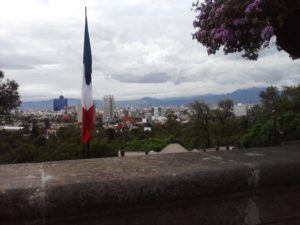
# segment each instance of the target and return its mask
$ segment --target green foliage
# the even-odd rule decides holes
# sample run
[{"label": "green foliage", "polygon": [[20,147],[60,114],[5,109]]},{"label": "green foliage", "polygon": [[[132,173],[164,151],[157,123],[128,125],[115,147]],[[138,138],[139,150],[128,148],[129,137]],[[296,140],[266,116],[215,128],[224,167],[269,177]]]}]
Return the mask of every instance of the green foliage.
[{"label": "green foliage", "polygon": [[166,145],[173,143],[178,143],[176,144],[184,145],[184,143],[182,139],[181,138],[177,138],[173,136],[169,136],[168,138],[164,139],[165,146]]},{"label": "green foliage", "polygon": [[290,110],[296,113],[300,113],[300,85],[296,86],[292,86],[288,87],[288,86],[283,87],[282,94],[282,98],[285,103],[284,105],[286,110]]},{"label": "green foliage", "polygon": [[11,110],[20,106],[21,105],[20,96],[18,92],[18,85],[14,80],[10,80],[8,79],[4,82],[2,79],[4,78],[4,74],[1,70],[0,72],[0,116],[3,115],[7,115]]},{"label": "green foliage", "polygon": [[167,138],[169,136],[181,137],[181,130],[182,126],[181,126],[180,122],[177,121],[177,116],[171,113],[168,116],[168,118],[166,124],[166,134]]},{"label": "green foliage", "polygon": [[266,91],[262,91],[260,94],[261,101],[263,108],[267,113],[272,114],[277,113],[282,109],[281,104],[282,104],[279,91],[277,87],[271,86],[267,88]]},{"label": "green foliage", "polygon": [[42,135],[38,136],[34,141],[34,144],[37,146],[42,146],[46,144],[47,143],[47,139],[43,136]]},{"label": "green foliage", "polygon": [[105,131],[105,136],[107,137],[108,141],[109,142],[113,141],[115,138],[115,130],[111,128],[107,129]]},{"label": "green foliage", "polygon": [[232,134],[232,130],[234,129],[233,125],[233,121],[232,121],[234,117],[233,111],[233,107],[234,105],[233,100],[229,99],[225,99],[218,102],[217,107],[218,105],[218,109],[214,110],[213,115],[214,113],[214,119],[216,122],[214,128],[216,129],[215,134],[217,135],[216,140],[216,144],[219,145],[229,145],[230,143],[230,139]]},{"label": "green foliage", "polygon": [[37,126],[35,125],[32,126],[31,135],[33,137],[38,137],[39,135],[39,130]]},{"label": "green foliage", "polygon": [[280,125],[280,132],[281,132],[283,137],[283,141],[293,140],[300,139],[300,114],[292,111],[288,111],[283,114],[282,121]]},{"label": "green foliage", "polygon": [[261,135],[260,137],[261,129],[261,124],[254,124],[251,128],[249,133],[246,134],[242,137],[241,142],[242,147],[248,148],[249,147],[256,147],[261,145]]},{"label": "green foliage", "polygon": [[[199,148],[197,149],[214,147],[217,145],[228,145],[241,146],[246,148],[251,147],[255,147],[277,145],[284,141],[300,139],[300,112],[299,108],[300,100],[300,85],[295,87],[284,87],[281,93],[276,87],[269,87],[266,91],[261,93],[261,104],[253,107],[246,116],[236,118],[233,114],[233,102],[229,98],[219,102],[217,110],[211,110],[206,103],[197,101],[191,104],[193,112],[191,120],[185,124],[181,124],[176,115],[169,113],[168,120],[164,126],[160,126],[152,125],[152,131],[148,132],[143,132],[143,127],[133,130],[125,129],[121,132],[110,129],[104,129],[100,126],[95,126],[92,131],[90,143],[90,157],[107,157],[116,156],[118,151],[122,149],[128,151],[148,151],[152,150],[159,151],[171,143],[178,143],[188,149]],[[83,152],[82,145],[80,138],[81,134],[81,130],[79,126],[62,127],[57,131],[56,135],[50,135],[46,140],[43,130],[37,127],[33,121],[33,130],[31,134],[27,131],[9,132],[0,130],[0,163],[10,163],[39,162],[57,160],[78,159],[87,157],[87,153]],[[30,118],[22,118],[24,124],[30,124]]]},{"label": "green foliage", "polygon": [[[260,94],[262,104],[254,107],[249,113],[249,122],[252,127],[248,133],[244,135],[240,142],[243,147],[252,147],[276,145],[280,144],[283,141],[295,140],[300,138],[300,112],[299,108],[300,104],[300,85],[296,86],[284,87],[281,93],[276,87],[270,86]],[[257,128],[257,124],[261,124],[261,130],[252,131]],[[258,135],[255,135],[255,131],[260,137],[260,141]]]},{"label": "green foliage", "polygon": [[[190,105],[192,109],[193,109],[195,113],[194,118],[193,116],[195,126],[192,126],[192,131],[198,130],[199,131],[203,131],[198,133],[194,132],[193,133],[193,138],[191,139],[191,143],[189,143],[192,148],[206,147],[210,147],[211,143],[211,139],[209,121],[210,116],[211,112],[209,106],[204,102],[195,101],[195,102]],[[197,129],[197,127],[202,127],[202,129]],[[198,134],[201,137],[197,138]],[[198,141],[202,139],[201,143]],[[200,144],[203,143],[205,144]]]},{"label": "green foliage", "polygon": [[91,143],[91,157],[95,158],[98,157],[108,157],[117,156],[117,149],[112,149],[110,145],[109,145],[103,140],[97,139],[93,139]]},{"label": "green foliage", "polygon": [[164,148],[167,144],[166,140],[165,139],[153,138],[147,138],[149,139],[139,140],[134,140],[126,143],[124,147],[125,147],[124,149],[128,151],[141,151],[143,152],[153,150],[158,151]]},{"label": "green foliage", "polygon": [[274,121],[272,120],[267,120],[263,125],[261,129],[260,135],[261,139],[261,144],[259,145],[265,146],[269,146],[273,144],[274,144],[275,140],[274,131]]},{"label": "green foliage", "polygon": [[183,130],[183,140],[186,146],[191,149],[196,148],[203,148],[210,147],[211,140],[210,136],[211,134],[210,130],[208,130],[211,125],[211,123],[207,126],[204,124],[202,119],[194,119],[193,121],[188,124],[187,125]]}]

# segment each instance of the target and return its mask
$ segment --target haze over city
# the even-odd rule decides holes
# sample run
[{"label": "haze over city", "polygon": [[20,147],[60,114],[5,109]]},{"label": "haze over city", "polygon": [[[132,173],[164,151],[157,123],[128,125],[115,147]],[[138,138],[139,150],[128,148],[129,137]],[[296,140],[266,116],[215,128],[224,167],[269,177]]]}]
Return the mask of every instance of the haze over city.
[{"label": "haze over city", "polygon": [[225,56],[222,52],[208,56],[207,51],[202,45],[193,40],[191,34],[195,31],[192,24],[196,14],[191,9],[192,1],[126,0],[115,1],[77,0],[30,0],[24,1],[12,0],[8,1],[0,0],[0,68],[4,71],[7,78],[14,79],[18,82],[22,101],[31,101],[55,98],[61,94],[69,98],[80,98],[81,92],[82,68],[82,58],[84,27],[84,5],[88,7],[88,18],[93,60],[93,95],[95,99],[102,99],[104,94],[113,94],[117,100],[136,99],[146,97],[160,98],[165,97],[190,96],[210,93],[215,94],[221,94],[244,88],[289,85],[298,84],[300,80],[300,60],[292,60],[284,51],[278,52],[275,47],[262,51],[257,61],[250,61],[242,58],[239,53]]}]

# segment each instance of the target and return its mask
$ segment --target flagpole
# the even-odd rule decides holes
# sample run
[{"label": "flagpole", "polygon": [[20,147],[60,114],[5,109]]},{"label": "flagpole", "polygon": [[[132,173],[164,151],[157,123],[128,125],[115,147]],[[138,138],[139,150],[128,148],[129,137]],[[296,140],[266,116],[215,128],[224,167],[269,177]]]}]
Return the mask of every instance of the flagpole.
[{"label": "flagpole", "polygon": [[92,99],[92,58],[90,42],[89,37],[87,17],[87,8],[85,5],[85,24],[84,41],[83,62],[84,68],[82,90],[82,127],[83,157],[85,158],[89,158],[90,156],[90,137],[92,129],[93,123],[93,119],[94,107]]},{"label": "flagpole", "polygon": [[82,156],[84,159],[85,155],[85,146],[84,148],[85,144],[86,143],[82,143]]},{"label": "flagpole", "polygon": [[[87,154],[85,152],[85,147],[86,143],[83,142],[82,144],[83,144],[82,148],[83,146],[83,157],[86,158],[87,158]],[[87,18],[87,8],[85,5],[85,21]],[[88,151],[88,145],[87,147],[87,153]]]},{"label": "flagpole", "polygon": [[90,137],[87,142],[87,158],[90,158]]}]

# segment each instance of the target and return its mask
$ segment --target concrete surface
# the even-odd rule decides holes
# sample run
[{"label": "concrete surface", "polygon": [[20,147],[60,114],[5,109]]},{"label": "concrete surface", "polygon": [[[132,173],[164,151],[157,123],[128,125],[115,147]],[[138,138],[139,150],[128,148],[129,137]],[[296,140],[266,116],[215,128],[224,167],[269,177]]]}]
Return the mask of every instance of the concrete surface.
[{"label": "concrete surface", "polygon": [[159,154],[134,157],[122,157],[51,162],[45,163],[0,165],[0,224],[152,224],[233,224],[286,224],[293,225],[300,224],[300,145],[286,145],[281,147],[276,147],[215,152],[192,152],[177,154]]}]

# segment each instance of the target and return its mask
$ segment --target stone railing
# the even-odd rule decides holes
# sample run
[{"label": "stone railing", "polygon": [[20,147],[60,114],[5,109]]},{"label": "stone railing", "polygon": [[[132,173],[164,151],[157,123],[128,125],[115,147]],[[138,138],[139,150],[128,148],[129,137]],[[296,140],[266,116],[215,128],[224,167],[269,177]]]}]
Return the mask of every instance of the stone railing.
[{"label": "stone railing", "polygon": [[165,225],[222,224],[226,225],[283,224],[293,225],[300,224],[300,148],[298,144],[275,147],[203,153],[197,152],[131,157],[61,161],[57,162],[3,165],[0,166],[0,224],[89,224],[96,225],[101,224],[117,225],[134,224]]}]

